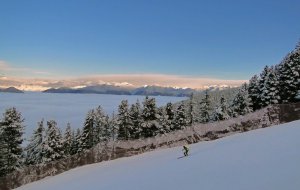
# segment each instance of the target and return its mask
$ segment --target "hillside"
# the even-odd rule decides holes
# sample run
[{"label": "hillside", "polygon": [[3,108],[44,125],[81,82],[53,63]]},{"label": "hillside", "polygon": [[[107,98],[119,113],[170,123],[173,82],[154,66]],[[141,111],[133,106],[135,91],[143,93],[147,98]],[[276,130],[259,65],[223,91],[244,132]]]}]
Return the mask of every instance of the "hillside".
[{"label": "hillside", "polygon": [[174,190],[191,189],[219,189],[242,190],[265,189],[280,190],[284,189],[289,190],[298,190],[300,186],[299,176],[300,178],[299,161],[300,153],[297,148],[300,144],[300,120],[293,122],[240,134],[235,135],[214,141],[198,143],[190,146],[191,154],[189,157],[178,159],[182,154],[180,147],[155,151],[132,157],[119,159],[86,166],[74,169],[56,176],[47,178],[18,188],[18,190],[76,190],[85,189],[126,190],[141,189],[145,190],[160,189],[170,189]]},{"label": "hillside", "polygon": [[10,87],[8,88],[0,88],[0,94],[1,92],[10,93],[22,93],[24,92],[14,87]]}]

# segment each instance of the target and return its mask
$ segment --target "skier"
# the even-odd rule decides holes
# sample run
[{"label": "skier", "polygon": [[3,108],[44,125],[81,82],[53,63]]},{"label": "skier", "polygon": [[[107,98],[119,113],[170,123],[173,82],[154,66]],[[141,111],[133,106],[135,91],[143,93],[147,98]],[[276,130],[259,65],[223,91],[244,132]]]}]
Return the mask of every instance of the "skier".
[{"label": "skier", "polygon": [[184,151],[184,156],[188,156],[189,149],[187,145],[184,145],[182,150]]}]

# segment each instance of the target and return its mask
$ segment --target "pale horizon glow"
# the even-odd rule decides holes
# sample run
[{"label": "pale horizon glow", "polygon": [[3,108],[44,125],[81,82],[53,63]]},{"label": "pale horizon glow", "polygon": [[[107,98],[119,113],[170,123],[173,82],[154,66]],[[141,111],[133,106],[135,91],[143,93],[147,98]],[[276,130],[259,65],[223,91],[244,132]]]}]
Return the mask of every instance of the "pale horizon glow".
[{"label": "pale horizon glow", "polygon": [[99,85],[104,84],[126,87],[131,88],[139,87],[147,85],[152,85],[166,87],[190,88],[197,89],[205,89],[209,87],[214,86],[225,87],[223,86],[235,87],[239,86],[243,83],[248,81],[244,80],[226,80],[214,78],[206,78],[183,76],[174,75],[156,74],[115,74],[111,75],[101,75],[81,77],[75,78],[55,79],[33,78],[28,78],[10,77],[4,76],[0,77],[0,88],[15,87],[21,90],[30,91],[42,91],[51,88],[69,87],[70,88],[81,88],[87,86]]}]

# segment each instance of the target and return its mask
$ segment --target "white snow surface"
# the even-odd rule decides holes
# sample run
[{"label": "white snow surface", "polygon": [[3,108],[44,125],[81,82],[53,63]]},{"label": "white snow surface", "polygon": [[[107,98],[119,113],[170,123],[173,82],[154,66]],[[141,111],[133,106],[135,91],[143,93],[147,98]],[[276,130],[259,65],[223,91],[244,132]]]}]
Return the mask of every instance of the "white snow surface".
[{"label": "white snow surface", "polygon": [[18,188],[18,190],[115,190],[151,190],[155,189],[172,190],[196,189],[215,190],[223,189],[227,190],[253,190],[257,189],[270,190],[300,190],[300,153],[299,149],[300,145],[300,120],[289,123],[239,134],[220,139],[214,141],[202,142],[190,146],[190,156],[178,159],[182,154],[181,147],[158,150],[131,157],[89,165],[77,168],[53,177],[49,177],[45,179]]}]

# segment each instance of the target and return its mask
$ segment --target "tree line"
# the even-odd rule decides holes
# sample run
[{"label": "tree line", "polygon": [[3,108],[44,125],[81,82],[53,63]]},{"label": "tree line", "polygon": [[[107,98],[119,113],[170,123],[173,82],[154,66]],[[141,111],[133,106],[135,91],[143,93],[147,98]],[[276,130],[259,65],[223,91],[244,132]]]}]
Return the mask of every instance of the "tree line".
[{"label": "tree line", "polygon": [[300,41],[295,49],[291,52],[286,55],[283,60],[279,64],[272,66],[265,66],[264,70],[258,75],[254,75],[249,82],[248,92],[252,102],[252,106],[253,110],[256,110],[272,104],[287,103],[299,101],[296,97],[299,93],[300,87]]}]

